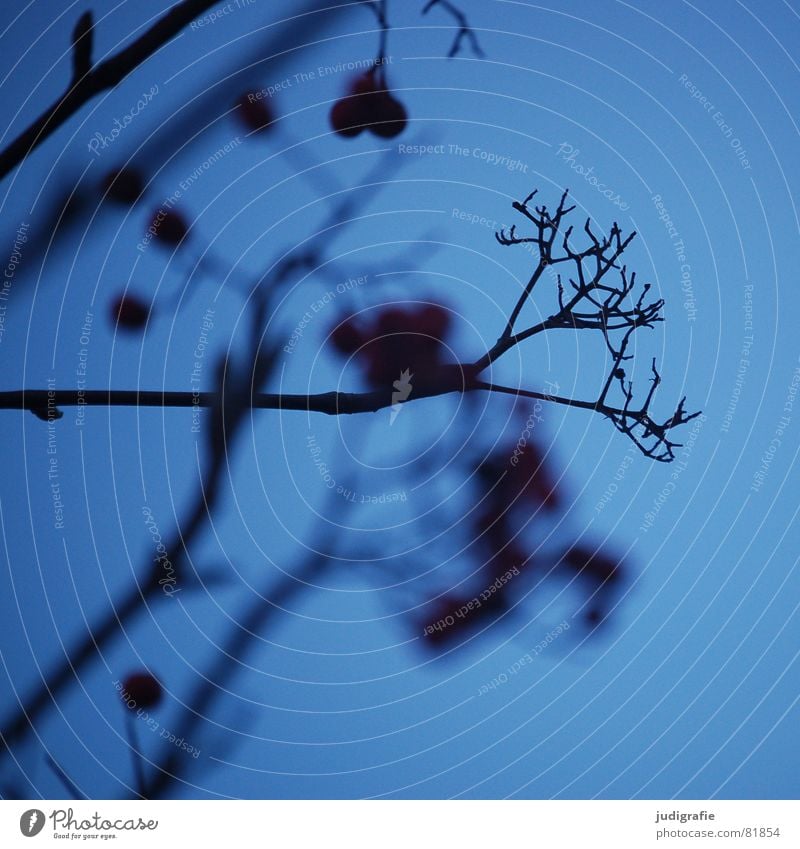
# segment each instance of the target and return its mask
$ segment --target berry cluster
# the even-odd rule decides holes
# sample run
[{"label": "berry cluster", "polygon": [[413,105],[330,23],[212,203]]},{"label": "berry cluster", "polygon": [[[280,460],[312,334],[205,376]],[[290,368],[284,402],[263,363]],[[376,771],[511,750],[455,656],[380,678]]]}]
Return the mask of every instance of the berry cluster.
[{"label": "berry cluster", "polygon": [[450,364],[449,350],[444,340],[451,327],[451,315],[444,307],[433,304],[410,305],[386,307],[370,317],[355,316],[340,323],[331,331],[331,342],[338,352],[353,356],[362,368],[368,382],[374,387],[384,387],[400,377],[402,373],[407,371],[414,376],[414,384],[418,391],[424,386],[436,383]]},{"label": "berry cluster", "polygon": [[394,138],[404,130],[407,122],[407,112],[402,103],[393,96],[387,87],[382,68],[373,67],[354,79],[350,85],[346,96],[334,103],[330,113],[330,121],[335,132],[346,137],[354,137],[366,130],[381,138]]},{"label": "berry cluster", "polygon": [[513,576],[534,572],[540,579],[562,575],[570,583],[576,581],[586,598],[582,614],[587,625],[594,628],[606,619],[609,597],[621,584],[624,574],[622,565],[608,554],[581,543],[570,546],[554,564],[542,555],[528,555],[522,545],[522,531],[532,516],[552,514],[564,509],[563,498],[548,460],[535,443],[529,442],[513,451],[501,447],[485,458],[477,468],[478,492],[475,497],[481,507],[472,523],[472,555],[482,564],[478,572],[484,590],[474,597],[466,598],[462,592],[445,594],[427,608],[423,632],[429,645],[434,649],[463,638],[504,613],[520,595],[521,580]]}]

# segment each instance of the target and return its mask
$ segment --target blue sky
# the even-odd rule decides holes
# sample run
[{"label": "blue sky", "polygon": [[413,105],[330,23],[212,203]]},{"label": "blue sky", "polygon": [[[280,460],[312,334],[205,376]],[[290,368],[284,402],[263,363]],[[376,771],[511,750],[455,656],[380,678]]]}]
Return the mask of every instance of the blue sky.
[{"label": "blue sky", "polygon": [[[288,340],[307,310],[314,312],[295,347],[281,358],[272,386],[290,392],[361,389],[360,375],[325,343],[330,327],[347,313],[389,302],[438,301],[452,310],[454,357],[475,359],[496,339],[531,268],[530,253],[495,242],[492,223],[515,224],[511,203],[535,189],[550,207],[570,188],[576,232],[588,215],[604,233],[614,221],[639,234],[626,253],[627,264],[665,300],[664,323],[635,334],[634,373],[643,387],[654,355],[664,378],[655,402],[665,418],[684,394],[691,410],[702,410],[683,466],[652,463],[598,415],[547,405],[537,429],[568,495],[563,517],[531,525],[528,541],[585,537],[625,557],[634,577],[603,635],[589,639],[577,624],[499,688],[477,695],[575,612],[574,597],[553,589],[532,590],[504,622],[443,657],[423,650],[412,611],[424,588],[450,586],[462,568],[432,539],[445,529],[456,548],[472,497],[457,457],[515,439],[521,425],[501,397],[429,399],[408,405],[391,425],[388,410],[353,418],[256,411],[233,452],[222,503],[191,553],[196,571],[223,581],[161,600],[137,618],[45,716],[6,774],[31,796],[60,797],[64,791],[42,762],[45,748],[93,798],[130,795],[133,778],[115,680],[144,664],[156,672],[169,694],[154,716],[165,730],[179,726],[186,697],[255,592],[297,570],[315,547],[337,555],[258,637],[190,742],[202,751],[176,795],[261,797],[790,798],[798,795],[798,430],[797,246],[798,69],[791,51],[800,30],[798,4],[613,2],[463,2],[485,55],[447,56],[454,32],[442,9],[420,18],[421,3],[389,3],[388,80],[410,115],[401,137],[343,139],[329,132],[328,113],[353,76],[340,65],[372,58],[377,42],[374,16],[356,5],[304,17],[297,49],[285,35],[291,17],[319,3],[251,3],[184,35],[57,131],[1,184],[4,255],[10,257],[20,222],[32,233],[12,282],[2,340],[3,387],[74,387],[83,348],[89,387],[189,389],[198,339],[209,336],[200,376],[205,390],[213,388],[213,363],[229,349],[240,356],[252,311],[251,282],[297,245],[317,244],[321,262],[292,276],[264,338]],[[46,422],[5,410],[2,484],[4,717],[63,657],[62,651],[121,596],[153,552],[141,508],[150,508],[166,538],[196,491],[204,446],[188,411],[90,409],[80,426],[72,409],[55,426],[65,528],[54,527]],[[37,1],[24,10],[2,10],[8,131],[3,145],[61,91],[69,74],[68,35],[87,3]],[[556,382],[562,395],[592,398],[610,365],[601,340],[567,331],[545,335],[506,355],[492,375],[500,383],[536,388]],[[137,250],[152,212],[174,193],[192,228],[189,245],[172,255],[155,244]],[[96,51],[114,51],[163,9],[158,2],[119,3],[98,25]],[[268,103],[280,117],[270,134],[251,139],[227,111],[242,92],[280,86]],[[147,175],[147,197],[130,209],[99,204],[98,186],[107,172],[129,161]],[[125,286],[156,305],[144,335],[114,334],[109,307]],[[404,492],[406,501],[363,506],[331,497],[307,446],[313,436],[336,482],[363,495]],[[74,185],[86,204],[67,234],[53,237],[47,208]],[[532,322],[554,310],[556,292],[542,286],[522,317]],[[138,744],[149,760],[163,759],[167,744],[140,723]],[[330,225],[332,198],[354,198],[349,220]],[[95,155],[88,141],[111,132],[116,118],[126,126]],[[214,263],[213,274],[188,273],[204,250]],[[123,120],[155,85],[159,91],[128,123]],[[433,469],[429,477],[409,470],[422,454]],[[335,286],[363,276],[367,282],[338,293]],[[408,150],[414,145],[440,146],[421,156]]]}]

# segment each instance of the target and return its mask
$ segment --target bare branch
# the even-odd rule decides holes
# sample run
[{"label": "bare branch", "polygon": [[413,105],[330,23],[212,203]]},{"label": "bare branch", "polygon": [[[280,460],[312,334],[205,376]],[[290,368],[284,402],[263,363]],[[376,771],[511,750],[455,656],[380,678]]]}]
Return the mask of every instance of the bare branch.
[{"label": "bare branch", "polygon": [[507,340],[511,337],[515,323],[547,265],[560,260],[552,258],[552,247],[559,230],[563,217],[575,207],[565,207],[568,191],[564,191],[554,216],[550,215],[545,204],[531,212],[529,205],[539,190],[534,190],[521,202],[515,202],[511,205],[536,227],[537,233],[534,237],[522,239],[516,236],[515,226],[511,227],[508,236],[503,230],[495,234],[497,241],[504,245],[518,244],[524,242],[535,242],[539,249],[540,261],[519,298],[512,312],[500,340]]},{"label": "bare branch", "polygon": [[380,34],[379,45],[375,61],[375,67],[382,66],[387,57],[387,40],[390,27],[388,19],[386,4],[386,0],[362,0],[371,10],[377,18],[378,24],[381,29]]},{"label": "bare branch", "polygon": [[[536,243],[539,253],[539,262],[521,295],[498,342],[474,366],[477,375],[512,347],[544,331],[554,329],[593,330],[599,331],[612,358],[612,366],[596,402],[576,402],[571,399],[548,399],[596,410],[611,419],[615,426],[633,440],[645,455],[660,461],[672,461],[677,445],[667,435],[672,428],[685,423],[700,413],[686,414],[683,399],[674,414],[661,424],[652,419],[649,411],[661,379],[653,360],[651,384],[643,406],[637,410],[633,410],[633,385],[626,378],[623,362],[632,358],[626,352],[631,334],[640,327],[652,327],[662,320],[663,298],[645,302],[651,287],[646,283],[635,301],[636,273],[628,274],[627,266],[619,264],[619,259],[635,236],[635,231],[625,237],[616,221],[606,236],[600,237],[593,230],[591,220],[587,219],[582,229],[589,243],[580,250],[572,246],[572,226],[564,230],[560,245],[562,253],[554,257],[553,248],[564,218],[575,206],[566,207],[567,192],[563,194],[555,214],[551,215],[545,205],[531,207],[531,202],[537,193],[535,189],[522,202],[516,201],[511,205],[535,228],[532,236],[518,236],[515,225],[496,234],[497,241],[505,246],[527,243]],[[535,325],[514,333],[513,328],[524,306],[547,266],[564,261],[572,262],[575,276],[568,279],[573,293],[567,300],[561,276],[557,275],[557,311]],[[538,398],[540,394],[479,383],[480,388]],[[610,406],[607,401],[611,388],[619,385],[624,401],[622,408]],[[624,333],[620,341],[616,332]],[[614,276],[617,282],[607,282]]]},{"label": "bare branch", "polygon": [[91,71],[92,65],[93,41],[93,16],[91,11],[86,11],[79,19],[73,31],[72,39],[73,53],[73,73],[72,84],[76,84]]},{"label": "bare branch", "polygon": [[438,6],[448,11],[460,26],[447,57],[452,58],[459,54],[462,43],[465,39],[469,41],[473,52],[477,56],[483,58],[485,54],[481,48],[476,36],[463,12],[453,3],[448,0],[429,0],[422,11],[423,16],[433,8]]},{"label": "bare branch", "polygon": [[[625,382],[624,361],[631,358],[626,352],[631,334],[640,327],[652,327],[662,319],[663,298],[647,304],[644,299],[650,288],[647,284],[631,308],[622,305],[629,300],[635,285],[635,273],[628,276],[627,267],[616,263],[635,235],[624,237],[616,221],[606,237],[597,238],[588,219],[583,228],[591,244],[581,252],[574,252],[569,244],[572,227],[563,234],[564,257],[552,257],[552,248],[564,217],[575,208],[565,206],[568,194],[565,190],[553,215],[545,206],[529,207],[537,191],[533,191],[522,201],[513,204],[536,228],[540,261],[519,298],[498,341],[479,361],[450,366],[415,392],[414,399],[479,389],[542,399],[543,395],[477,381],[477,375],[512,347],[545,330],[563,328],[599,330],[614,362],[596,402],[546,398],[558,403],[594,410],[610,418],[617,428],[631,438],[646,455],[665,462],[674,458],[673,448],[679,445],[670,441],[667,432],[700,414],[686,414],[683,399],[674,414],[660,424],[651,418],[649,410],[661,378],[653,360],[651,385],[642,408],[634,411],[632,381]],[[220,393],[207,393],[125,390],[17,390],[0,393],[0,409],[26,409],[46,420],[61,417],[60,407],[74,405],[185,407],[211,407],[231,413],[230,403],[219,405]],[[389,388],[360,393],[330,392],[315,394],[238,393],[235,402],[237,420],[247,408],[298,410],[336,415],[373,412],[392,405]],[[513,327],[523,307],[548,264],[571,259],[577,268],[579,282],[569,280],[576,294],[565,303],[561,277],[557,277],[559,311],[538,324],[514,334]],[[607,398],[616,380],[626,400],[621,408],[608,405]],[[612,285],[601,282],[611,268],[618,270],[620,283]],[[595,270],[588,280],[582,264],[593,257]],[[577,311],[582,301],[592,305],[592,311]],[[610,335],[616,331],[625,331],[619,344]],[[292,266],[293,257],[285,258],[283,272]],[[513,227],[507,240],[516,239]],[[275,350],[268,359],[274,362]],[[643,440],[655,440],[648,446]]]},{"label": "bare branch", "polygon": [[[674,459],[671,449],[680,445],[667,439],[667,431],[696,417],[699,413],[685,414],[683,398],[676,412],[662,424],[656,423],[649,414],[649,406],[660,379],[653,363],[654,378],[644,406],[636,411],[630,408],[633,398],[630,381],[626,389],[619,364],[625,358],[623,345],[607,382],[598,400],[590,401],[557,396],[538,391],[502,386],[478,380],[470,380],[468,376],[473,367],[469,364],[453,366],[441,380],[420,386],[412,397],[401,403],[458,392],[482,390],[548,401],[562,405],[595,411],[611,419],[619,430],[629,436],[646,455],[658,460]],[[39,390],[0,392],[0,408],[39,409],[45,397],[50,393],[50,403],[59,406],[74,406],[79,404],[104,406],[207,407],[220,410],[219,395],[215,393],[176,392],[109,390],[92,390],[79,393],[73,390]],[[391,387],[361,393],[331,392],[308,395],[263,393],[254,394],[248,399],[236,398],[237,421],[245,409],[267,409],[315,412],[331,415],[343,415],[373,412],[393,406]],[[608,405],[604,399],[615,377],[622,385],[626,403],[621,408]],[[657,438],[653,446],[645,446],[642,439]],[[635,429],[638,425],[643,430],[638,439]],[[663,449],[667,456],[661,456],[659,449]]]},{"label": "bare branch", "polygon": [[[85,104],[99,93],[116,85],[203,12],[215,4],[216,0],[182,0],[137,39],[114,55],[87,71],[86,66],[91,63],[91,27],[87,28],[86,14],[79,21],[74,32],[75,55],[73,65],[73,80],[66,92],[26,129],[19,134],[0,154],[0,180]],[[78,76],[78,70],[84,71]]]}]

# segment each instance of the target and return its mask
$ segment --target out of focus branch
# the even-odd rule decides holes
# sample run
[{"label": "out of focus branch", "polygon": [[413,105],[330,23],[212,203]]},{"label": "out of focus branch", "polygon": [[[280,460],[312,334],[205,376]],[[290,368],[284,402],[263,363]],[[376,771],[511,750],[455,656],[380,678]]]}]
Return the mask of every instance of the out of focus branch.
[{"label": "out of focus branch", "polygon": [[215,4],[216,0],[183,0],[168,12],[131,44],[97,65],[91,68],[91,17],[86,15],[80,18],[73,34],[73,77],[67,91],[0,153],[0,180],[4,177],[30,153],[92,98],[101,92],[117,85],[129,74],[175,36],[196,17]]},{"label": "out of focus branch", "polygon": [[[263,332],[282,287],[298,268],[316,267],[321,264],[321,248],[316,243],[304,250],[290,250],[263,275],[253,291],[250,311],[251,335],[247,360],[238,368],[226,360],[220,376],[219,391],[186,398],[184,393],[122,391],[110,393],[118,406],[137,406],[136,396],[144,397],[151,405],[164,406],[164,399],[178,400],[177,407],[200,405],[209,408],[213,418],[210,430],[210,460],[204,473],[200,490],[189,512],[188,521],[179,525],[166,546],[176,576],[184,573],[190,547],[207,520],[217,500],[228,464],[231,444],[245,419],[251,396],[242,392],[244,386],[258,388],[266,377],[263,372],[268,360],[276,361],[262,343]],[[39,716],[55,703],[58,694],[74,682],[79,671],[96,657],[102,646],[118,635],[125,625],[163,593],[159,581],[162,570],[150,564],[141,584],[137,583],[119,603],[114,604],[99,624],[94,624],[76,647],[66,651],[63,662],[46,677],[10,720],[0,730],[0,742],[8,748],[32,729]],[[27,409],[46,421],[62,417],[58,406],[82,405],[89,396],[93,404],[109,405],[109,392],[98,390],[82,394],[77,392],[23,391],[0,393],[0,409]],[[328,233],[350,221],[357,201],[346,195],[340,202],[333,203],[321,232]],[[364,185],[381,185],[377,180],[386,173],[386,160],[382,157],[367,179]]]},{"label": "out of focus branch", "polygon": [[78,83],[84,77],[91,72],[93,48],[93,32],[94,26],[92,13],[90,11],[83,14],[78,21],[73,32],[72,42],[73,58],[73,85]]},{"label": "out of focus branch", "polygon": [[[241,615],[237,616],[226,638],[219,647],[219,654],[209,670],[200,677],[193,691],[186,699],[186,707],[176,733],[180,739],[190,740],[214,701],[221,695],[230,695],[226,684],[241,670],[247,651],[258,645],[258,638],[266,626],[296,594],[308,589],[310,583],[319,578],[326,565],[334,561],[312,552],[297,574],[284,576],[276,582],[271,578],[270,584],[250,600]],[[169,751],[157,766],[157,770],[145,784],[141,795],[148,799],[164,798],[169,785],[182,781],[181,775],[191,763],[187,755],[178,748],[171,747]]]}]

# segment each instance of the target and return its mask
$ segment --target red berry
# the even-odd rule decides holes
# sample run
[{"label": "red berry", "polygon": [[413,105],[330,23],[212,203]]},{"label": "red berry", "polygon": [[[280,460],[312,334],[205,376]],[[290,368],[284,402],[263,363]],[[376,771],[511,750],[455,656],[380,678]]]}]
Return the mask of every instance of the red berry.
[{"label": "red berry", "polygon": [[349,87],[349,95],[335,103],[330,114],[331,125],[336,132],[345,136],[355,136],[366,128],[378,136],[384,138],[393,138],[403,131],[407,122],[407,113],[405,107],[387,90],[383,81],[379,80],[374,68],[354,78]]},{"label": "red berry", "polygon": [[414,376],[413,383],[418,392],[445,381],[457,386],[472,379],[472,375],[462,373],[462,368],[448,363],[448,351],[442,340],[449,326],[449,316],[442,307],[432,305],[424,307],[412,306],[406,307],[392,306],[381,309],[372,322],[362,318],[357,325],[348,320],[332,332],[332,342],[340,352],[347,354],[357,353],[358,363],[363,369],[368,381],[375,386],[384,386],[400,378],[401,373],[407,370]]},{"label": "red berry", "polygon": [[134,204],[144,192],[145,186],[143,177],[137,170],[131,167],[124,167],[118,170],[110,172],[103,180],[107,198],[122,204]]},{"label": "red berry", "polygon": [[466,620],[457,614],[464,602],[459,598],[448,596],[437,600],[424,627],[424,636],[431,643],[435,644],[442,643],[454,638],[464,626]]},{"label": "red berry", "polygon": [[380,89],[373,69],[364,72],[353,79],[349,87],[349,91],[351,95],[367,95],[375,93]]},{"label": "red berry", "polygon": [[364,130],[364,121],[360,106],[355,98],[345,98],[334,103],[330,113],[330,120],[333,130],[340,135],[347,137],[355,137]]},{"label": "red berry", "polygon": [[394,138],[404,130],[407,122],[407,112],[403,104],[387,92],[381,92],[372,98],[370,104],[371,108],[370,113],[369,129],[373,134],[382,138]]},{"label": "red berry", "polygon": [[188,225],[182,215],[174,210],[159,210],[152,220],[150,227],[154,237],[163,243],[174,247],[180,244],[186,236],[188,232]]},{"label": "red berry", "polygon": [[358,109],[361,121],[374,134],[382,138],[393,138],[402,132],[407,122],[407,113],[405,107],[387,89],[383,78],[379,79],[378,75],[373,68],[355,78],[350,86],[350,93],[358,104]]},{"label": "red berry", "polygon": [[146,325],[150,312],[150,308],[143,302],[134,296],[130,295],[123,295],[116,300],[112,308],[112,320],[121,327],[128,330],[137,330],[142,328]]},{"label": "red berry", "polygon": [[160,684],[151,674],[142,672],[129,675],[123,682],[123,698],[129,708],[133,710],[137,707],[150,708],[156,706],[162,699],[162,689]]},{"label": "red berry", "polygon": [[438,305],[432,304],[423,306],[418,312],[416,319],[416,325],[419,331],[439,339],[443,338],[446,334],[450,325],[450,315],[449,311]]},{"label": "red berry", "polygon": [[[441,338],[446,330],[445,323],[437,316],[431,323],[427,307],[414,306],[405,308],[391,307],[382,311],[375,325],[374,342],[364,353],[369,362],[367,373],[368,379],[375,385],[381,385],[397,379],[401,372],[407,369],[414,375],[414,384],[419,391],[447,378],[451,380],[456,379],[447,370],[443,371],[448,359],[448,351]],[[428,315],[427,324],[422,315]]]},{"label": "red berry", "polygon": [[388,307],[380,312],[376,325],[377,335],[385,334],[402,333],[407,332],[412,329],[412,320],[409,311],[401,307]]},{"label": "red berry", "polygon": [[236,115],[246,129],[252,132],[261,133],[268,131],[275,119],[272,110],[264,100],[256,99],[252,93],[246,93],[240,97],[237,103]]},{"label": "red berry", "polygon": [[331,339],[333,346],[341,353],[350,355],[359,349],[363,341],[363,334],[351,319],[347,319],[336,326],[331,333]]},{"label": "red berry", "polygon": [[481,591],[474,598],[446,597],[438,601],[424,626],[424,635],[431,644],[443,643],[457,638],[463,631],[480,627],[483,619],[493,619],[504,611],[506,604],[502,588],[491,593],[483,599],[479,598]]},{"label": "red berry", "polygon": [[[485,564],[493,579],[505,574],[510,571],[516,570],[520,571],[524,568],[532,568],[534,563],[533,558],[526,555],[520,546],[514,541],[509,542],[507,536],[500,548]],[[503,592],[508,588],[505,583],[497,592]]]}]

